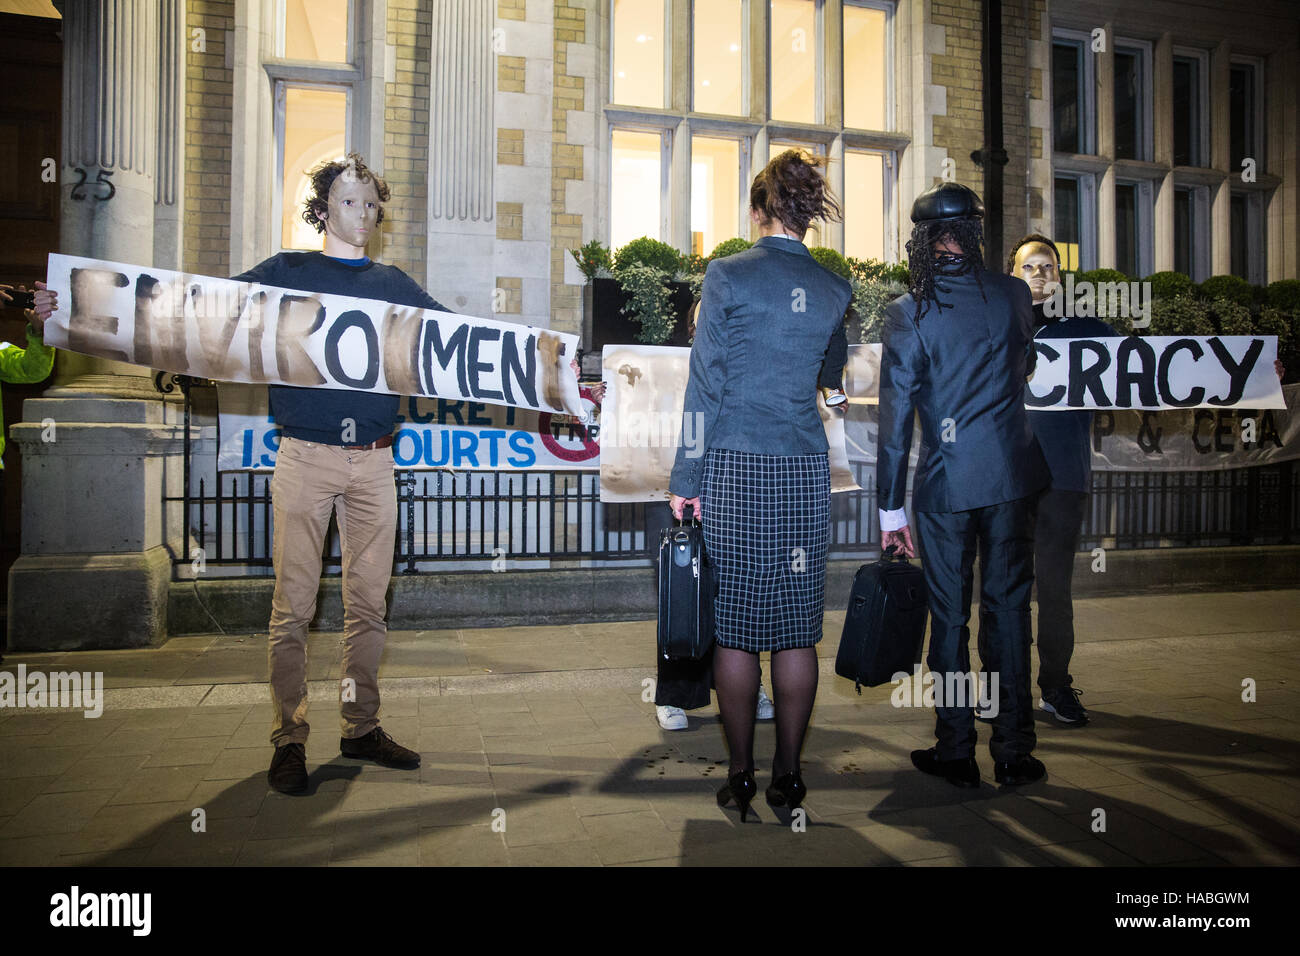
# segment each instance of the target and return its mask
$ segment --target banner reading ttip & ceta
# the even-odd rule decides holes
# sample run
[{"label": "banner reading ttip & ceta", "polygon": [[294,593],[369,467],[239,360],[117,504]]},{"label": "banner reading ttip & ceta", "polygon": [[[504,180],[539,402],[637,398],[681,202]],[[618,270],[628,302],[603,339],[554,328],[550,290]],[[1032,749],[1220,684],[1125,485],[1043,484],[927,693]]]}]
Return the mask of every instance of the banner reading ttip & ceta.
[{"label": "banner reading ttip & ceta", "polygon": [[58,309],[45,324],[45,342],[57,348],[215,381],[303,386],[420,396],[502,405],[582,417],[583,411],[576,378],[568,366],[578,344],[574,335],[515,324],[338,295],[283,289],[252,283],[56,254],[49,257],[47,284],[58,293]]}]

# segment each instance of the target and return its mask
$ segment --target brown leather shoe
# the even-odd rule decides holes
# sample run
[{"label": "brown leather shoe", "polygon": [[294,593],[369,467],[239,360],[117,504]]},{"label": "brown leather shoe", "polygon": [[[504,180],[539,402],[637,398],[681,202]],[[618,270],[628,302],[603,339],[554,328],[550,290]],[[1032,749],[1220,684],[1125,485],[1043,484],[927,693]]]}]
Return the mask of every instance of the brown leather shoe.
[{"label": "brown leather shoe", "polygon": [[305,764],[305,745],[298,743],[291,743],[276,747],[268,774],[268,782],[272,789],[287,794],[298,794],[306,792],[308,788],[308,776]]},{"label": "brown leather shoe", "polygon": [[420,757],[417,753],[396,743],[382,728],[377,727],[369,733],[361,737],[350,739],[341,737],[340,746],[342,755],[349,758],[371,760],[383,765],[400,769],[414,769],[420,766]]}]

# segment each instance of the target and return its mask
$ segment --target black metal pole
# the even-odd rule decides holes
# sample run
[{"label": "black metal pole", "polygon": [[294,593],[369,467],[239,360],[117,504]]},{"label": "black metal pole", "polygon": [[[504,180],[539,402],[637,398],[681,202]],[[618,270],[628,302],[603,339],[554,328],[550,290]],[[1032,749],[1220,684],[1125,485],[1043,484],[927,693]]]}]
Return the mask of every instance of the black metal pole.
[{"label": "black metal pole", "polygon": [[983,199],[985,206],[985,263],[990,271],[1001,272],[1004,237],[1004,213],[1003,168],[1008,160],[1003,141],[1002,29],[1001,0],[981,0],[982,43],[981,62],[983,84],[984,145],[972,158],[983,167],[984,179]]}]

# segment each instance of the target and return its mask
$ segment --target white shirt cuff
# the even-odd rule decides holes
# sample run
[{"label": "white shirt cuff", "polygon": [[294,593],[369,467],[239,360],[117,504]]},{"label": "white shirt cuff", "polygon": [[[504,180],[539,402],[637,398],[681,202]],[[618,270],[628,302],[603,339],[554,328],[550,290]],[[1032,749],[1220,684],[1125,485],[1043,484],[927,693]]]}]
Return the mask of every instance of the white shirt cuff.
[{"label": "white shirt cuff", "polygon": [[880,526],[882,533],[896,531],[908,525],[908,519],[904,508],[893,510],[878,509]]}]

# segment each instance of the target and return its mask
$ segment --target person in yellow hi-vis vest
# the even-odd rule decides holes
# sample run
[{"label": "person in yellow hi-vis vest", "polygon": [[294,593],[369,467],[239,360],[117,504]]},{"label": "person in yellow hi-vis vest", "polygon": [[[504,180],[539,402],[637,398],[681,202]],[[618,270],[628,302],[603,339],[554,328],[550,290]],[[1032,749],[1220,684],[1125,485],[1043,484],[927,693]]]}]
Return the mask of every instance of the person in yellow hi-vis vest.
[{"label": "person in yellow hi-vis vest", "polygon": [[[44,320],[28,307],[26,314],[29,322],[26,331],[26,347],[0,342],[0,381],[17,384],[41,382],[52,372],[55,350],[42,342]],[[31,296],[23,289],[16,290],[10,285],[0,285],[0,303],[7,305],[13,303],[16,297]],[[0,456],[2,456],[5,445],[5,438],[2,418],[0,418]],[[3,474],[3,459],[0,457],[0,482]]]}]

